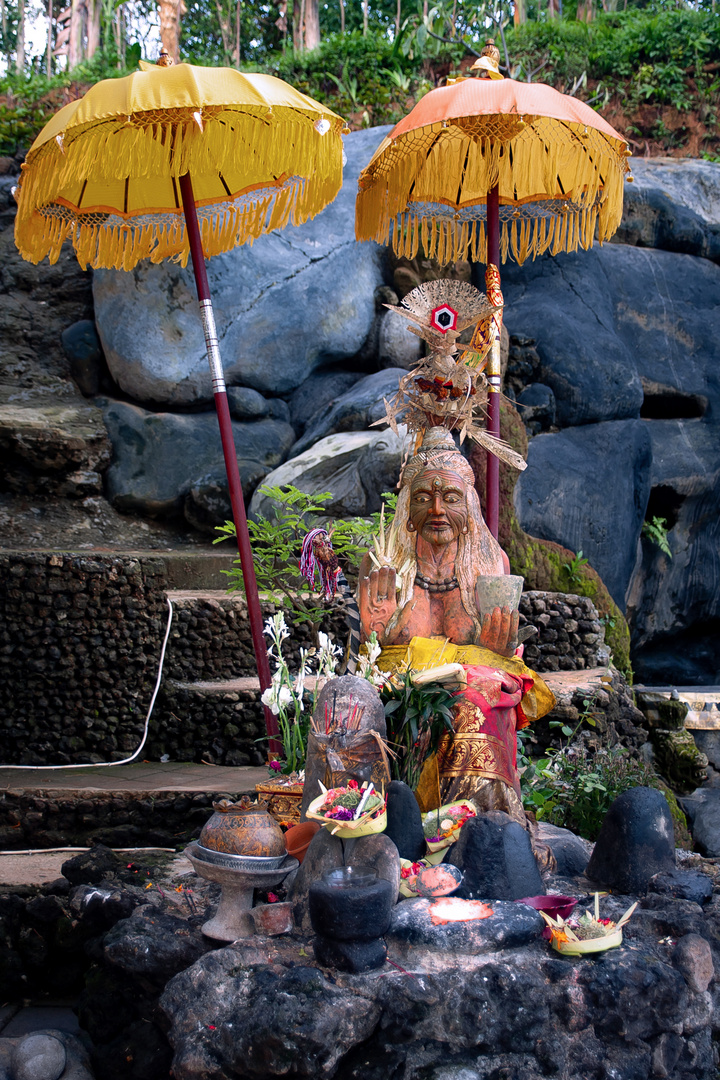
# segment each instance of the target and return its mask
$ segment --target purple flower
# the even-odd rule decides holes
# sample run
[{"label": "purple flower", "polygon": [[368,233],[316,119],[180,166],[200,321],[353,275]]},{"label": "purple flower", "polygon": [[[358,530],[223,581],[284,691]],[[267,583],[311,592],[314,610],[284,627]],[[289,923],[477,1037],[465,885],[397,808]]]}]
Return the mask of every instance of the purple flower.
[{"label": "purple flower", "polygon": [[349,808],[344,807],[337,807],[325,813],[325,817],[335,820],[353,820],[353,811]]},{"label": "purple flower", "polygon": [[283,765],[280,761],[274,760],[269,763],[269,768],[277,772],[282,772]]}]

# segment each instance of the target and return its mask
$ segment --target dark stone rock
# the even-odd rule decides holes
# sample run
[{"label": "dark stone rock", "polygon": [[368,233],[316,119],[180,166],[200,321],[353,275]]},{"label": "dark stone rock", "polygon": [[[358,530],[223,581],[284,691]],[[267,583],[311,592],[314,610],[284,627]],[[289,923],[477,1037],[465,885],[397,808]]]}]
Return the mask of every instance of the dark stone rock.
[{"label": "dark stone rock", "polygon": [[503,267],[503,290],[512,332],[535,339],[540,362],[537,381],[549,386],[556,397],[557,421],[561,427],[630,418],[638,415],[642,402],[642,387],[631,351],[616,330],[614,317],[615,283],[603,257],[606,249],[595,249],[590,252],[539,258],[520,267],[509,263]]},{"label": "dark stone rock", "polygon": [[701,160],[678,160],[665,157],[656,159],[634,158],[633,165],[634,184],[625,186],[622,222],[614,238],[618,243],[692,254],[720,262],[720,224],[717,213],[720,178],[716,164]]},{"label": "dark stone rock", "polygon": [[[655,419],[646,422],[652,445],[651,491],[646,517],[659,516],[668,523],[667,541],[673,556],[669,559],[656,544],[644,537],[628,595],[627,611],[633,635],[633,664],[637,679],[649,685],[699,685],[720,682],[720,560],[720,486],[718,482],[717,452],[720,430],[716,418],[720,406],[720,393],[714,392],[713,405],[706,417]],[[716,385],[718,366],[715,356],[720,325],[711,323],[702,342],[697,342],[694,367],[688,373],[688,385],[709,390]]]},{"label": "dark stone rock", "polygon": [[[315,370],[351,359],[361,350],[375,320],[374,290],[383,280],[382,249],[374,243],[354,244],[352,236],[357,177],[372,155],[381,134],[379,130],[353,132],[344,141],[347,157],[342,188],[336,199],[312,220],[298,227],[291,226],[209,260],[207,268],[227,382],[251,387],[263,394],[287,394],[299,387]],[[92,277],[96,317],[110,371],[122,389],[136,400],[173,405],[211,401],[212,389],[192,272],[168,261],[156,266],[145,259],[131,273],[97,269]]]},{"label": "dark stone rock", "polygon": [[321,881],[313,881],[309,891],[309,908],[311,924],[315,933],[341,941],[369,940],[380,937],[385,934],[390,924],[391,913],[397,897],[390,883],[382,878],[370,885],[338,888]]},{"label": "dark stone rock", "polygon": [[586,871],[588,878],[610,887],[615,891],[630,894],[645,894],[650,880],[655,874],[675,869],[675,853],[672,817],[665,796],[654,788],[636,787],[621,794],[612,804],[605,817]]},{"label": "dark stone rock", "polygon": [[289,400],[290,420],[298,435],[302,435],[306,428],[319,414],[324,412],[334,401],[347,393],[354,384],[364,378],[363,372],[336,370],[328,370],[313,373],[294,391]]},{"label": "dark stone rock", "polygon": [[324,411],[317,413],[307,427],[305,433],[292,448],[289,456],[294,457],[308,449],[321,439],[336,432],[364,430],[386,414],[383,398],[392,399],[397,393],[399,379],[408,372],[398,368],[390,368],[363,378],[342,395],[329,404]]},{"label": "dark stone rock", "polygon": [[534,435],[544,430],[555,424],[556,416],[556,405],[555,396],[551,388],[541,383],[532,383],[520,393],[517,399],[517,406],[520,416],[529,432]]},{"label": "dark stone rock", "polygon": [[584,873],[592,850],[592,845],[567,829],[562,828],[542,822],[540,828],[539,839],[550,847],[557,864],[556,873],[562,877],[575,877]]},{"label": "dark stone rock", "polygon": [[[322,727],[326,706],[332,716],[334,710],[336,715],[348,716],[353,705],[357,704],[363,711],[357,735],[375,730],[384,738],[387,732],[384,709],[377,690],[367,680],[353,676],[344,676],[327,681],[319,693],[314,713],[319,722],[317,726]],[[326,762],[323,740],[312,739],[309,744],[305,770],[305,779],[301,809],[302,820],[310,803],[320,795],[319,782],[325,782]],[[373,743],[370,764],[378,756],[377,743]],[[359,775],[355,777],[359,782],[370,777],[369,772],[366,777]]]},{"label": "dark stone rock", "polygon": [[672,954],[673,963],[682,974],[691,990],[697,993],[704,993],[713,979],[715,974],[711,947],[708,941],[696,934],[690,934],[682,937],[678,940]]},{"label": "dark stone rock", "polygon": [[387,956],[387,948],[382,938],[359,940],[339,940],[318,934],[313,941],[314,956],[320,965],[350,973],[360,973],[382,967]]},{"label": "dark stone rock", "polygon": [[61,1041],[51,1035],[39,1032],[28,1035],[15,1047],[12,1064],[12,1071],[13,1080],[59,1080],[65,1070],[67,1055],[65,1047]]},{"label": "dark stone rock", "polygon": [[147,979],[161,986],[171,977],[189,966],[207,951],[209,946],[199,930],[184,920],[164,913],[148,905],[136,911],[131,917],[116,924],[105,937],[104,954],[106,961],[112,966],[135,978]]},{"label": "dark stone rock", "polygon": [[[382,494],[396,487],[405,450],[404,440],[389,429],[338,433],[325,437],[304,453],[287,461],[265,478],[266,486],[293,485],[303,492],[314,494],[320,491],[329,491],[333,498],[324,505],[324,513],[331,518],[366,516],[380,510],[383,501]],[[263,516],[272,519],[274,512],[273,499],[256,491],[250,504],[249,515],[253,517]]]},{"label": "dark stone rock", "polygon": [[108,873],[115,873],[120,867],[120,861],[113,851],[103,845],[94,845],[89,851],[76,855],[62,864],[62,874],[72,885],[89,884],[96,884],[102,881]]},{"label": "dark stone rock", "polygon": [[[223,469],[215,469],[194,483],[184,500],[183,507],[183,515],[192,526],[200,531],[216,535],[215,527],[233,518],[228,488],[227,477]],[[243,494],[247,499],[269,472],[269,467],[258,461],[250,458],[238,458],[238,466]]]},{"label": "dark stone rock", "polygon": [[468,820],[462,828],[458,839],[445,861],[461,869],[464,876],[463,884],[455,895],[471,899],[512,900],[546,893],[532,850],[529,834],[506,814],[498,811],[490,811]]},{"label": "dark stone rock", "polygon": [[75,888],[70,897],[70,908],[75,915],[83,920],[84,925],[97,932],[107,930],[121,920],[129,917],[140,902],[135,895],[127,890],[112,887],[105,884],[99,888],[88,885],[81,885]]},{"label": "dark stone rock", "polygon": [[171,981],[162,995],[161,1006],[172,1023],[170,1038],[174,1047],[173,1072],[177,1080],[189,1080],[203,1074],[210,1080],[233,1074],[257,1078],[286,1074],[291,1067],[300,1078],[333,1077],[338,1064],[350,1048],[368,1039],[378,1023],[383,1005],[363,986],[349,993],[316,968],[304,966],[238,969],[238,955],[230,948],[216,951]]},{"label": "dark stone rock", "polygon": [[311,930],[308,902],[310,888],[313,882],[319,881],[326,872],[344,864],[344,852],[343,841],[331,835],[325,828],[321,828],[312,839],[296,876],[289,889],[288,900],[294,904],[294,914],[296,925],[306,932]]},{"label": "dark stone rock", "polygon": [[71,885],[69,881],[65,877],[61,876],[51,881],[46,883],[42,886],[41,890],[44,895],[66,896],[70,893]]},{"label": "dark stone rock", "polygon": [[[126,511],[140,511],[154,516],[172,513],[180,509],[188,492],[210,474],[219,475],[224,465],[217,417],[212,413],[185,415],[169,413],[153,413],[134,405],[114,401],[106,403],[103,413],[114,449],[114,461],[107,473],[108,497],[117,508]],[[252,464],[251,473],[274,468],[280,464],[295,438],[291,425],[268,419],[250,423],[233,422],[233,434],[238,460]]]},{"label": "dark stone rock", "polygon": [[379,878],[389,882],[391,886],[394,904],[399,892],[400,876],[400,858],[394,842],[385,833],[381,833],[343,841],[346,865],[359,865],[368,866],[376,871]]},{"label": "dark stone rock", "polygon": [[46,924],[50,924],[56,922],[61,917],[65,915],[66,911],[60,899],[57,896],[50,895],[46,896],[38,896],[28,902],[26,909],[27,914],[33,921]]},{"label": "dark stone rock", "polygon": [[[646,425],[639,420],[585,425],[555,433],[540,434],[531,440],[528,453],[528,469],[519,478],[515,493],[515,503],[521,527],[533,536],[559,543],[575,552],[581,551],[600,575],[617,604],[623,609],[625,595],[633,570],[649,492],[650,443]],[[557,462],[562,462],[562,485],[557,482]]]},{"label": "dark stone rock", "polygon": [[101,345],[94,321],[90,320],[81,320],[66,328],[61,335],[62,344],[70,363],[70,371],[79,388],[85,396],[92,397],[98,393],[107,370]]},{"label": "dark stone rock", "polygon": [[696,790],[689,796],[679,800],[683,810],[687,816],[696,849],[702,854],[708,857],[720,857],[720,789],[703,787]]},{"label": "dark stone rock", "polygon": [[704,754],[711,766],[716,770],[720,770],[720,729],[692,729],[691,733],[699,751]]},{"label": "dark stone rock", "polygon": [[229,408],[233,419],[247,421],[261,419],[269,414],[269,403],[265,397],[257,391],[248,387],[228,386],[227,391]]},{"label": "dark stone rock", "polygon": [[387,823],[385,835],[395,843],[401,859],[416,861],[425,855],[425,843],[422,824],[422,816],[416,799],[410,787],[402,782],[393,780],[389,785],[387,791]]},{"label": "dark stone rock", "polygon": [[706,875],[698,871],[676,869],[659,873],[650,878],[648,888],[650,892],[694,902],[701,905],[706,903],[712,898],[713,892],[712,880]]},{"label": "dark stone rock", "polygon": [[500,900],[489,901],[493,913],[487,918],[435,925],[432,920],[433,906],[437,901],[417,898],[403,901],[393,911],[391,926],[386,938],[389,946],[399,945],[404,949],[424,946],[447,952],[473,955],[526,945],[538,940],[544,926],[541,916],[528,906]]}]

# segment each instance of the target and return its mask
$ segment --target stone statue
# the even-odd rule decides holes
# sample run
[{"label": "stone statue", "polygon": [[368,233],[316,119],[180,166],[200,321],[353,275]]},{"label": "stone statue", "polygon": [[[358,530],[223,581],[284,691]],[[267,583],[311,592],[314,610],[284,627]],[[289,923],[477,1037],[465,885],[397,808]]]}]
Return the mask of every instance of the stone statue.
[{"label": "stone statue", "polygon": [[474,591],[479,576],[509,574],[509,560],[484,523],[471,467],[456,448],[451,433],[443,426],[428,427],[421,447],[404,469],[393,527],[381,560],[366,554],[360,569],[359,600],[363,639],[375,631],[382,647],[379,668],[390,671],[404,664],[417,670],[454,662],[462,663],[468,683],[455,715],[455,738],[444,740],[437,757],[434,782],[427,767],[417,792],[422,801],[440,804],[471,797],[481,809],[503,810],[525,825],[516,766],[516,730],[552,709],[554,698],[541,679],[516,656],[518,611],[499,607],[480,617]]}]

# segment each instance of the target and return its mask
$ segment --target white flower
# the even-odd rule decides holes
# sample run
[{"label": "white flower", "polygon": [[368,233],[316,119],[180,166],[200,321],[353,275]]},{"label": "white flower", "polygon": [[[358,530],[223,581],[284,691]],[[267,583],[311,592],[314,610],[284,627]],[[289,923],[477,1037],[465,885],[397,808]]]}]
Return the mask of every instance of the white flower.
[{"label": "white flower", "polygon": [[366,644],[367,655],[370,665],[373,665],[380,655],[382,650],[380,645],[376,642],[369,642]]},{"label": "white flower", "polygon": [[280,686],[278,694],[278,701],[280,706],[283,707],[293,702],[293,696],[291,690],[286,686]]},{"label": "white flower", "polygon": [[262,704],[269,708],[273,715],[279,715],[279,707],[275,695],[275,688],[271,686],[265,690],[261,696],[261,700]]}]

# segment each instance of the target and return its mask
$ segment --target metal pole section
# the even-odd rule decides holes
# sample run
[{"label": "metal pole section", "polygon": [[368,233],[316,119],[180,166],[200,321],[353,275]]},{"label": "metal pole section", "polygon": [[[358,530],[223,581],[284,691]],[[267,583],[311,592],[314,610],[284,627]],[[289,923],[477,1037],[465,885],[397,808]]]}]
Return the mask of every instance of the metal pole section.
[{"label": "metal pole section", "polygon": [[[491,346],[486,372],[488,382],[487,429],[489,433],[498,437],[500,433],[500,401],[501,379],[500,352],[500,324],[498,324],[496,337]],[[486,470],[486,522],[493,537],[498,538],[499,514],[499,462],[496,456],[488,452]],[[500,264],[499,241],[499,188],[496,184],[487,194],[487,265],[493,265],[499,269]]]},{"label": "metal pole section", "polygon": [[[228,482],[229,492],[246,594],[252,641],[260,684],[261,692],[272,685],[257,585],[249,537],[242,489],[232,431],[231,419],[218,343],[214,317],[190,174],[180,176],[180,187],[194,273],[203,325]],[[264,707],[266,727],[269,736],[276,736],[279,732],[276,718],[268,708]],[[282,749],[281,744],[271,738],[268,749],[276,753]]]}]

